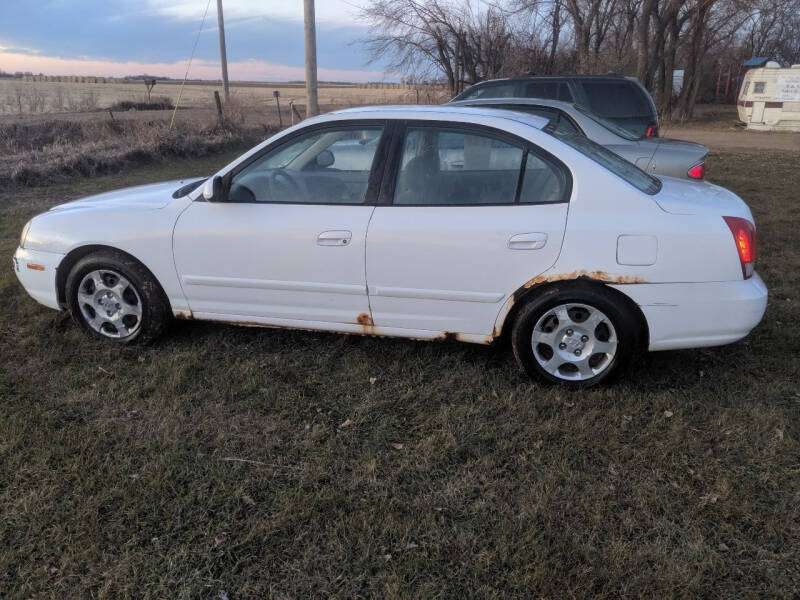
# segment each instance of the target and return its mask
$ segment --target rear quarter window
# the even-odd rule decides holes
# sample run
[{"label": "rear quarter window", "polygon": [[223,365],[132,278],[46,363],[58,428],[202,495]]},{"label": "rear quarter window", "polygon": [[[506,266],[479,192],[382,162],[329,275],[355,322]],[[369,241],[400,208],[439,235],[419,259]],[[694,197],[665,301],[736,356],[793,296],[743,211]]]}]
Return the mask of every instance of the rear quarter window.
[{"label": "rear quarter window", "polygon": [[643,91],[635,85],[627,81],[581,81],[582,85],[588,100],[590,108],[599,115],[605,117],[619,117],[648,116],[652,115],[652,108]]}]

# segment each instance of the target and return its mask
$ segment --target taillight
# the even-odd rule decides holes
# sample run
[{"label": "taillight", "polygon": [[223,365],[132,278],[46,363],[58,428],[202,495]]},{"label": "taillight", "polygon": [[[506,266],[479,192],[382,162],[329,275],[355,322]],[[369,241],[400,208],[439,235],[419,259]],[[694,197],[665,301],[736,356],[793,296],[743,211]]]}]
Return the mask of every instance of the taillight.
[{"label": "taillight", "polygon": [[705,175],[705,163],[704,161],[692,167],[687,171],[688,178],[699,179],[703,179]]},{"label": "taillight", "polygon": [[754,274],[754,264],[756,257],[756,234],[754,225],[746,219],[738,217],[724,216],[723,218],[731,230],[739,257],[743,275],[746,280]]},{"label": "taillight", "polygon": [[644,136],[649,138],[652,137],[659,137],[659,128],[657,123],[654,123],[649,125]]}]

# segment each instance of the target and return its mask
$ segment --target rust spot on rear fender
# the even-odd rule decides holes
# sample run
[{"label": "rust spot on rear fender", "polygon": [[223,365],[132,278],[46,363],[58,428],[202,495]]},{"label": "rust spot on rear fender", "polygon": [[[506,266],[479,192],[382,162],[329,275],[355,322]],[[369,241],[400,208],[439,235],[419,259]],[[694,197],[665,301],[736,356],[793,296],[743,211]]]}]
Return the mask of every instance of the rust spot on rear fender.
[{"label": "rust spot on rear fender", "polygon": [[573,280],[581,280],[594,281],[611,284],[640,284],[649,283],[649,281],[639,276],[613,275],[601,270],[594,270],[590,271],[583,269],[565,273],[542,274],[529,280],[512,294],[506,303],[504,320],[496,325],[492,335],[494,340],[502,335],[505,318],[519,299],[531,288],[539,284]]},{"label": "rust spot on rear fender", "polygon": [[617,284],[637,284],[648,283],[647,280],[638,276],[616,275],[609,274],[608,272],[600,270],[586,271],[588,270],[577,270],[566,273],[542,274],[530,280],[523,285],[521,289],[528,289],[535,285],[545,283],[569,280],[584,279]]},{"label": "rust spot on rear fender", "polygon": [[191,312],[175,311],[173,313],[174,318],[182,320],[192,320],[193,316]]}]

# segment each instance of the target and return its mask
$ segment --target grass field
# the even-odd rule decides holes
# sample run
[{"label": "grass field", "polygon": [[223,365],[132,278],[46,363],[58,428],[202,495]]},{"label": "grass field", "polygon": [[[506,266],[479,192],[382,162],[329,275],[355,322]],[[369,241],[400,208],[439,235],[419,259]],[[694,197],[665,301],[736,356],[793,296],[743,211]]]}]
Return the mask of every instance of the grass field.
[{"label": "grass field", "polygon": [[[645,356],[618,385],[574,393],[529,382],[516,370],[509,348],[364,338],[183,322],[153,347],[116,348],[90,340],[66,317],[39,306],[21,290],[8,262],[0,272],[0,596],[7,598],[255,598],[364,597],[408,598],[607,597],[797,598],[800,594],[800,257],[797,155],[712,155],[710,177],[748,200],[760,229],[759,271],[771,290],[765,321],[745,341],[726,347]],[[49,187],[0,189],[0,256],[10,258],[25,220],[56,203],[90,192],[211,171],[231,157],[218,155]]]},{"label": "grass field", "polygon": [[[119,101],[141,101],[146,99],[146,88],[142,82],[124,82],[94,83],[27,81],[0,78],[0,115],[27,115],[43,113],[70,112],[104,109]],[[319,84],[319,103],[330,109],[338,107],[369,104],[412,103],[417,99],[416,89],[408,86],[400,87],[383,87],[353,84]],[[305,89],[303,85],[280,83],[239,84],[232,81],[231,96],[240,103],[249,106],[275,106],[273,91],[280,91],[282,104],[286,107],[291,99],[301,105],[305,105]],[[214,91],[222,92],[221,83],[207,82],[189,82],[181,92],[180,81],[162,81],[152,89],[152,97],[166,97],[176,104],[180,95],[180,107],[214,108]],[[439,101],[440,90],[420,88],[421,102]],[[426,94],[436,95],[426,100]]]}]

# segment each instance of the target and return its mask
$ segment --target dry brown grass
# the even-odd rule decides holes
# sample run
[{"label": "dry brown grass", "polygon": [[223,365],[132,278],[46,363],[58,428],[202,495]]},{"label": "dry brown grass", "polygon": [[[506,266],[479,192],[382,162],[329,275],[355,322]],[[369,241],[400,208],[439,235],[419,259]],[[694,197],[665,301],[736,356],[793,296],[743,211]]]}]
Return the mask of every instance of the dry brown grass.
[{"label": "dry brown grass", "polygon": [[0,124],[0,184],[7,183],[35,186],[81,177],[117,172],[123,169],[167,158],[196,157],[231,149],[242,149],[255,144],[269,136],[276,128],[268,124],[246,123],[230,115],[221,121],[199,119],[178,121],[171,129],[168,120],[148,120],[46,121],[27,124]]},{"label": "dry brown grass", "polygon": [[[182,322],[153,347],[109,347],[85,336],[69,319],[38,305],[23,292],[10,269],[0,270],[0,594],[5,598],[168,598],[172,599],[253,598],[799,598],[800,594],[800,243],[794,155],[712,155],[711,180],[733,189],[751,204],[760,230],[759,269],[771,291],[765,319],[747,339],[727,347],[657,353],[643,358],[618,385],[572,393],[530,382],[518,373],[508,349],[260,329]],[[25,220],[58,202],[113,188],[212,172],[235,155],[180,160],[40,189],[0,188],[0,256],[11,256]]]},{"label": "dry brown grass", "polygon": [[[142,83],[117,83],[27,82],[11,79],[0,79],[0,115],[25,115],[60,112],[77,112],[104,109],[122,101],[141,102],[147,97]],[[449,99],[441,88],[429,86],[414,86],[384,88],[365,85],[331,85],[322,84],[319,88],[319,103],[332,108],[369,104],[439,103]],[[299,104],[305,104],[305,87],[280,83],[268,83],[241,85],[234,83],[231,89],[233,97],[243,104],[252,108],[274,106],[273,90],[281,93],[281,103],[286,105],[293,100]],[[213,91],[222,92],[221,85],[213,83],[191,83],[184,86],[179,106],[210,109],[214,107]],[[180,92],[180,82],[159,82],[153,90],[153,95],[164,96],[177,105]]]}]

